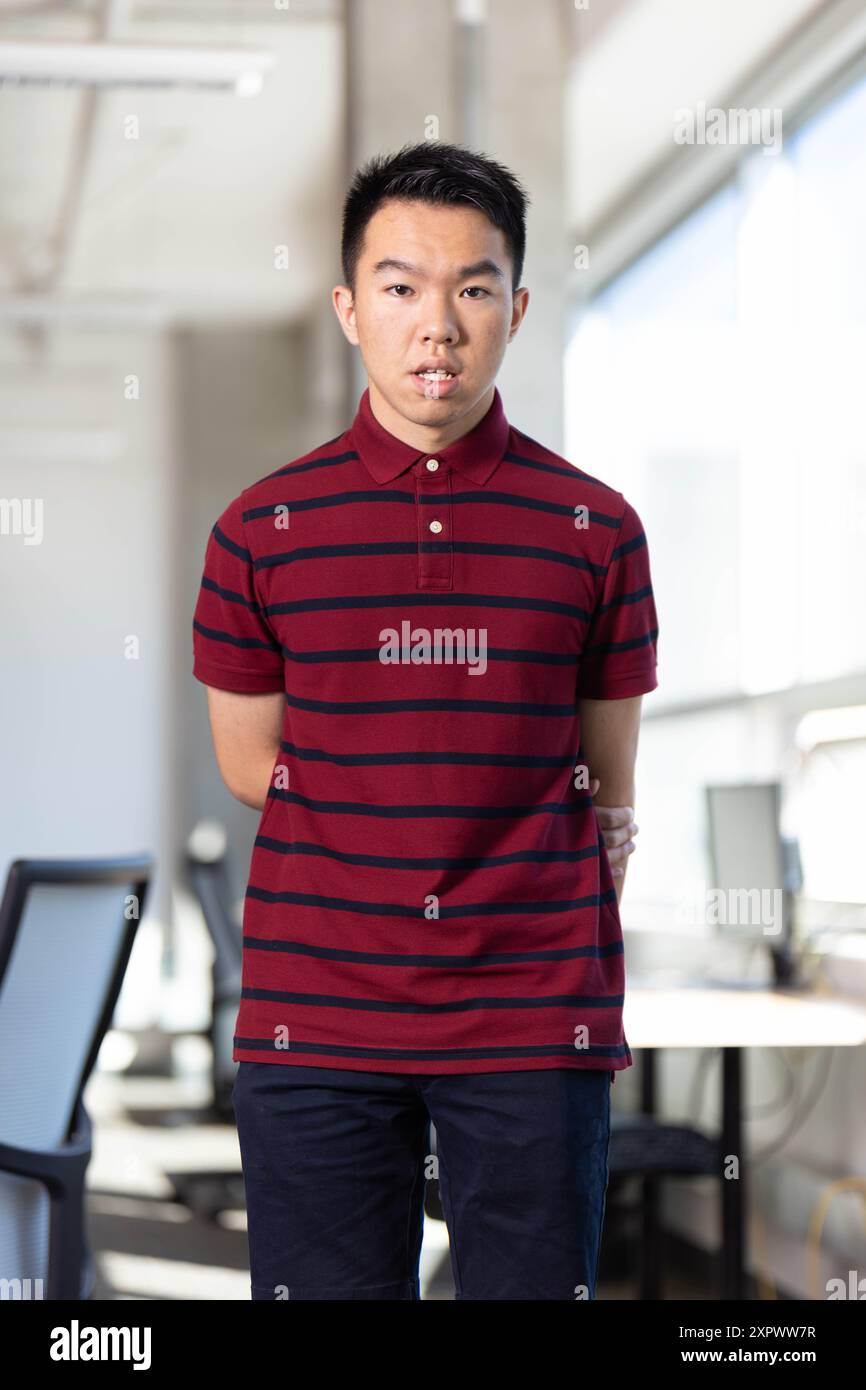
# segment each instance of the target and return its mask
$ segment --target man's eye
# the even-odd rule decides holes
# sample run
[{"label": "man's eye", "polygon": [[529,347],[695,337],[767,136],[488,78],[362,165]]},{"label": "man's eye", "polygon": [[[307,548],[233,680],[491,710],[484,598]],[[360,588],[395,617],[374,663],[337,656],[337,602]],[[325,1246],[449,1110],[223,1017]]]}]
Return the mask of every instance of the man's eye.
[{"label": "man's eye", "polygon": [[486,288],[477,286],[472,287],[467,287],[466,293],[469,290],[477,291],[481,294],[486,296],[489,292]]},{"label": "man's eye", "polygon": [[[393,290],[399,290],[403,289],[408,290],[411,288],[409,286],[399,284],[388,287],[389,292]],[[405,297],[401,295],[397,297]]]}]

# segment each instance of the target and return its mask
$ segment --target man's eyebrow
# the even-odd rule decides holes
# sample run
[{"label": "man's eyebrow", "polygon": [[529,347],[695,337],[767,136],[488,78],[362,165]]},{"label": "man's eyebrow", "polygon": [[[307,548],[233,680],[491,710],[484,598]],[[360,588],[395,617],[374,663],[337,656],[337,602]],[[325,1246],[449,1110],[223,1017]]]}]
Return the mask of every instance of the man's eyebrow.
[{"label": "man's eyebrow", "polygon": [[[457,278],[461,280],[466,278],[489,275],[504,281],[504,272],[492,259],[484,258],[474,263],[458,268]],[[373,267],[373,274],[379,274],[388,271],[400,271],[421,276],[425,273],[419,267],[404,260],[393,258],[385,258],[375,263]]]},{"label": "man's eyebrow", "polygon": [[402,271],[419,275],[423,273],[420,268],[409,262],[393,258],[386,258],[375,263],[373,267],[373,273],[378,274],[387,271]]},{"label": "man's eyebrow", "polygon": [[460,268],[458,275],[459,279],[488,275],[501,279],[505,278],[502,270],[492,259],[484,258],[477,262]]}]

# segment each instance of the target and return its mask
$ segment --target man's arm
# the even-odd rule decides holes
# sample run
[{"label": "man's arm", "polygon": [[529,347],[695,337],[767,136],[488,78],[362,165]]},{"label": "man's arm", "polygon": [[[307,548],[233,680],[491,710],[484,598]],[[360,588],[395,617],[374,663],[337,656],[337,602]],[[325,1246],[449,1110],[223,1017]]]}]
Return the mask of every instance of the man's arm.
[{"label": "man's arm", "polygon": [[[642,695],[620,699],[592,699],[581,697],[577,702],[581,725],[581,740],[591,778],[601,780],[602,806],[635,808],[635,770],[641,713]],[[617,900],[621,901],[625,880],[627,857],[622,862],[622,876],[615,876]]]},{"label": "man's arm", "polygon": [[283,692],[270,692],[262,694],[238,693],[207,686],[209,717],[215,754],[223,781],[233,796],[254,809],[261,810],[265,805],[271,776],[280,746],[285,699]]}]

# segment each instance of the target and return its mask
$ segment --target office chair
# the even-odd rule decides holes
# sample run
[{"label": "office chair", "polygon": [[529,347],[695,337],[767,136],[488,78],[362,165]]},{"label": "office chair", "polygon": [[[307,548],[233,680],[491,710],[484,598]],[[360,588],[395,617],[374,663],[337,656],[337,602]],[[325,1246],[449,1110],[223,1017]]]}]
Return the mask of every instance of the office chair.
[{"label": "office chair", "polygon": [[[655,1117],[655,1053],[651,1048],[641,1052],[641,1111],[634,1113],[612,1113],[609,1152],[609,1172],[612,1185],[631,1176],[643,1180],[640,1207],[642,1231],[639,1276],[640,1299],[650,1300],[662,1298],[661,1257],[661,1229],[659,1217],[660,1180],[664,1178],[699,1175],[715,1177],[721,1184],[724,1180],[721,1137],[717,1135],[710,1136],[691,1126],[666,1123]],[[723,1228],[723,1246],[730,1233]]]},{"label": "office chair", "polygon": [[215,821],[204,821],[196,826],[188,840],[186,860],[189,879],[200,906],[214,950],[212,969],[212,1003],[208,1032],[211,1054],[214,1117],[233,1125],[235,1120],[231,1096],[238,1065],[232,1060],[234,1031],[240,1001],[242,977],[242,931],[232,912],[231,892],[226,860],[227,835],[223,826]]},{"label": "office chair", "polygon": [[[186,1122],[236,1125],[232,1096],[238,1065],[233,1059],[234,1031],[240,1000],[242,976],[242,930],[234,915],[226,856],[227,834],[220,822],[208,820],[200,822],[189,836],[186,852],[186,867],[189,881],[199,904],[213,947],[211,1011],[207,1031],[211,1052],[212,1102],[192,1115],[185,1113]],[[245,1199],[242,1172],[239,1167],[229,1170],[216,1169],[188,1170],[165,1173],[177,1200],[198,1217],[212,1221],[224,1210],[243,1209]]]},{"label": "office chair", "polygon": [[16,860],[10,867],[0,910],[0,1276],[13,1296],[75,1301],[92,1297],[96,1271],[84,1228],[85,1175],[91,1156],[91,1122],[83,1102],[83,1092],[112,1019],[145,901],[153,864],[149,856],[87,860]]}]

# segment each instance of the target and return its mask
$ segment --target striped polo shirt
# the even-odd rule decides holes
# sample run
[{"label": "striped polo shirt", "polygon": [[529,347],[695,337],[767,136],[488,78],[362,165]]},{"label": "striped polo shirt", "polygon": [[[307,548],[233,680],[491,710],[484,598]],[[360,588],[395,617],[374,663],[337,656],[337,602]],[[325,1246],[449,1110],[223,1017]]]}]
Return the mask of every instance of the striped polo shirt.
[{"label": "striped polo shirt", "polygon": [[488,413],[468,434],[430,455],[394,437],[375,419],[366,389],[349,430],[248,487],[222,512],[209,537],[193,625],[194,675],[206,685],[243,693],[283,692],[282,738],[254,845],[244,906],[242,993],[234,1040],[234,1060],[404,1073],[449,1074],[564,1067],[620,1070],[633,1064],[623,1025],[624,964],[622,931],[613,877],[587,782],[576,699],[633,697],[656,689],[657,624],[647,546],[640,519],[624,496],[509,425],[498,388]]}]

